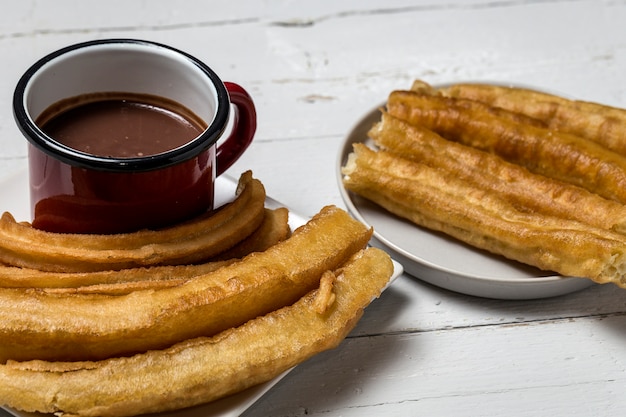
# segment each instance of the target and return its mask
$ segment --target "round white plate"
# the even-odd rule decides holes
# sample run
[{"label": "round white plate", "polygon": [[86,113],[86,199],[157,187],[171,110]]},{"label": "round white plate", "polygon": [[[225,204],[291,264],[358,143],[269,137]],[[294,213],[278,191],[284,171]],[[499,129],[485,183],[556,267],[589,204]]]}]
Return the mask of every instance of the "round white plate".
[{"label": "round white plate", "polygon": [[354,143],[372,144],[366,132],[380,119],[380,108],[384,107],[384,102],[365,115],[348,134],[338,157],[337,166],[337,178],[341,194],[351,215],[375,229],[372,244],[388,251],[392,257],[402,264],[406,272],[422,280],[446,289],[470,295],[498,299],[535,299],[561,295],[577,291],[593,285],[592,281],[584,278],[564,277],[497,256],[469,246],[446,235],[419,227],[390,213],[365,199],[346,190],[342,182],[341,168],[345,163]]}]

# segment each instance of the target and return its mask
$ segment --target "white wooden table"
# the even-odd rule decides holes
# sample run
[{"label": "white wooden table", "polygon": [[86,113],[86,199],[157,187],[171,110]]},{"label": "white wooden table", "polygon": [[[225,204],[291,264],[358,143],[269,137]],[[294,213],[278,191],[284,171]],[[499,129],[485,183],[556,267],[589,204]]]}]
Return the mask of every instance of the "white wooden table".
[{"label": "white wooden table", "polygon": [[[296,212],[309,217],[326,204],[344,206],[335,178],[336,157],[344,136],[361,115],[383,101],[392,89],[407,88],[416,77],[435,84],[469,79],[522,83],[561,92],[574,97],[626,107],[626,1],[458,0],[327,0],[300,2],[282,0],[194,1],[15,1],[3,0],[0,15],[0,181],[24,168],[27,147],[12,118],[11,101],[16,80],[32,62],[51,51],[71,43],[104,37],[128,37],[148,39],[179,47],[204,60],[225,79],[243,84],[253,96],[258,107],[259,125],[255,141],[244,157],[229,170],[234,177],[248,168],[265,184],[269,194]],[[244,415],[249,417],[318,415],[331,416],[626,416],[626,292],[613,286],[595,286],[566,296],[532,301],[500,301],[462,295],[434,287],[405,274],[370,307],[356,329],[338,349],[324,353],[297,367]]]}]

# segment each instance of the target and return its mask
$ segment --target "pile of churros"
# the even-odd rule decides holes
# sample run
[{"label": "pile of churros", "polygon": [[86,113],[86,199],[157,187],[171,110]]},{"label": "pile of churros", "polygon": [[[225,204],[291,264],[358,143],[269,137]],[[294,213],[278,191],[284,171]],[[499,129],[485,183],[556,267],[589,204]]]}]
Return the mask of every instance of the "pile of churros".
[{"label": "pile of churros", "polygon": [[626,288],[626,110],[595,103],[577,101],[529,89],[481,84],[457,84],[438,88],[417,79],[410,90],[391,92],[380,119],[368,132],[374,146],[357,143],[342,170],[344,184],[347,189],[378,204],[385,209],[422,227],[445,233],[475,247],[561,275],[588,278],[599,283],[611,282]]},{"label": "pile of churros", "polygon": [[291,231],[286,208],[268,210],[263,184],[248,172],[241,175],[234,200],[210,213],[166,229],[113,235],[87,235],[57,234],[37,230],[5,213],[0,223],[0,404],[24,411],[70,416],[128,416],[168,411],[210,402],[269,380],[319,352],[337,346],[358,321],[364,308],[382,291],[394,271],[390,257],[383,251],[366,246],[373,232],[339,208],[327,205],[305,224]]}]

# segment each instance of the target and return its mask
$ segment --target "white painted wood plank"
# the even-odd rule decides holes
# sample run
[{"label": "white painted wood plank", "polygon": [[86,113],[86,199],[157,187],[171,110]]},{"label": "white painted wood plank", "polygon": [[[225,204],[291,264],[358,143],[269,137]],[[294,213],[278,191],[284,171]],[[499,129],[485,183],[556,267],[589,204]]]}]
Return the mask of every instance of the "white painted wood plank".
[{"label": "white painted wood plank", "polygon": [[[267,9],[261,18],[204,26],[190,22],[182,24],[191,17],[175,9],[167,19],[162,6],[148,7],[144,4],[135,14],[140,21],[135,27],[116,24],[116,20],[129,18],[105,19],[110,32],[91,19],[104,19],[105,13],[92,13],[78,19],[67,16],[66,25],[82,23],[81,30],[67,32],[44,29],[45,34],[31,37],[27,33],[0,40],[5,43],[11,77],[4,78],[2,89],[9,93],[22,69],[35,59],[55,48],[80,40],[109,36],[135,36],[169,43],[194,53],[211,65],[226,79],[241,82],[255,93],[267,122],[261,129],[273,128],[266,136],[326,133],[326,115],[355,116],[341,108],[358,106],[361,111],[375,105],[393,88],[404,88],[417,76],[435,82],[446,82],[462,79],[488,79],[528,83],[585,98],[623,103],[624,90],[619,81],[619,64],[624,62],[624,46],[610,41],[624,38],[623,12],[614,13],[615,5],[599,6],[597,2],[572,2],[564,12],[552,3],[525,4],[512,2],[498,6],[481,3],[441,7],[424,2],[411,7],[401,4],[380,10],[370,3],[357,10],[347,8],[297,16],[295,7],[282,10],[280,1]],[[28,19],[30,15],[22,11],[15,20],[49,27],[57,20],[43,17]],[[210,18],[211,8],[192,6],[195,22]],[[312,26],[280,26],[275,23],[285,20],[313,20]],[[293,124],[285,116],[285,108],[290,114],[308,116],[309,124]],[[218,21],[233,13],[230,7],[218,7]],[[181,26],[167,26],[172,19]],[[145,13],[154,9],[162,12]]]},{"label": "white painted wood plank", "polygon": [[618,394],[625,381],[626,352],[623,333],[626,317],[621,315],[600,319],[579,319],[506,326],[473,327],[444,331],[421,332],[348,339],[336,350],[322,354],[297,368],[246,414],[246,416],[321,415],[361,416],[400,415],[457,416],[535,416],[540,415],[563,416],[618,416],[626,412],[626,399]]},{"label": "white painted wood plank", "polygon": [[576,293],[558,297],[536,300],[511,301],[493,300],[459,294],[432,286],[406,275],[397,280],[386,292],[380,302],[370,306],[371,313],[354,330],[355,335],[378,335],[376,334],[447,330],[487,326],[529,325],[539,322],[575,320],[584,317],[600,319],[604,317],[625,314],[623,290],[613,286],[594,286]]}]

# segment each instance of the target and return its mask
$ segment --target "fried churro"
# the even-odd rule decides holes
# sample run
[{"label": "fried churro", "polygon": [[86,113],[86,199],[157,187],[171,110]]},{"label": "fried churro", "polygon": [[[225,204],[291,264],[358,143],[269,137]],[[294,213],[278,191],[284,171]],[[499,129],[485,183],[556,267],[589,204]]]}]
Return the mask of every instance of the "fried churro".
[{"label": "fried churro", "polygon": [[288,210],[282,207],[275,209],[266,209],[262,224],[253,234],[247,237],[232,248],[200,264],[185,265],[143,267],[91,272],[52,272],[33,269],[7,266],[0,266],[0,288],[39,288],[58,293],[95,293],[122,294],[142,289],[155,289],[178,285],[192,278],[215,270],[251,253],[263,251],[288,237],[290,232],[288,221]]},{"label": "fried churro", "polygon": [[444,233],[473,246],[521,262],[568,276],[586,277],[599,282],[613,282],[626,287],[626,245],[623,235],[594,227],[584,223],[533,212],[521,212],[496,193],[484,189],[468,181],[458,178],[455,174],[402,158],[389,152],[372,150],[361,144],[356,144],[344,169],[344,184],[346,188],[378,204],[389,211],[418,225]]},{"label": "fried churro", "polygon": [[265,190],[261,182],[253,178],[251,172],[246,172],[240,177],[236,199],[216,211],[168,228],[159,230],[146,230],[116,235],[68,234],[45,232],[18,222],[7,212],[0,219],[0,262],[10,265],[54,272],[88,272],[158,265],[171,265],[197,263],[217,255],[231,248],[255,231],[264,219]]},{"label": "fried churro", "polygon": [[269,380],[319,352],[336,347],[356,324],[366,306],[379,295],[394,270],[388,255],[377,249],[370,248],[356,254],[335,272],[331,290],[334,295],[333,302],[320,312],[317,308],[318,290],[313,290],[293,304],[251,320],[239,327],[226,330],[211,338],[198,338],[185,341],[164,350],[152,351],[126,358],[114,358],[96,362],[56,363],[38,361],[0,365],[0,397],[2,404],[27,411],[79,416],[127,416],[168,411],[208,402]]},{"label": "fried churro", "polygon": [[622,204],[626,203],[626,157],[614,152],[603,146],[575,135],[517,122],[476,106],[465,106],[462,99],[420,94],[412,91],[395,91],[390,94],[386,109],[391,115],[434,131],[447,139],[459,142],[472,147],[494,153],[510,162],[522,165],[533,172],[582,187],[605,198],[616,200]]},{"label": "fried churro", "polygon": [[186,339],[210,335],[241,324],[252,318],[292,303],[317,284],[323,271],[336,268],[369,241],[372,231],[350,217],[346,212],[335,207],[326,207],[306,224],[300,227],[287,239],[262,252],[253,253],[239,261],[191,279],[180,285],[164,289],[138,291],[118,296],[95,294],[57,294],[34,289],[0,289],[0,361],[37,359],[56,360],[90,360],[137,353],[152,349],[161,349]]},{"label": "fried churro", "polygon": [[526,88],[481,84],[460,83],[436,89],[437,92],[447,97],[462,98],[484,103],[494,107],[505,109],[519,114],[523,114],[542,121],[549,127],[564,132],[573,134],[596,142],[626,156],[626,109],[619,108],[588,101],[574,100],[553,94]]},{"label": "fried churro", "polygon": [[470,182],[476,186],[497,194],[509,202],[520,211],[533,212],[582,222],[603,229],[626,233],[626,206],[617,202],[603,198],[582,188],[547,177],[532,173],[520,165],[509,163],[496,155],[447,140],[436,133],[419,125],[412,125],[383,111],[381,119],[368,133],[379,148],[384,149],[404,157],[450,173],[460,179]]}]

